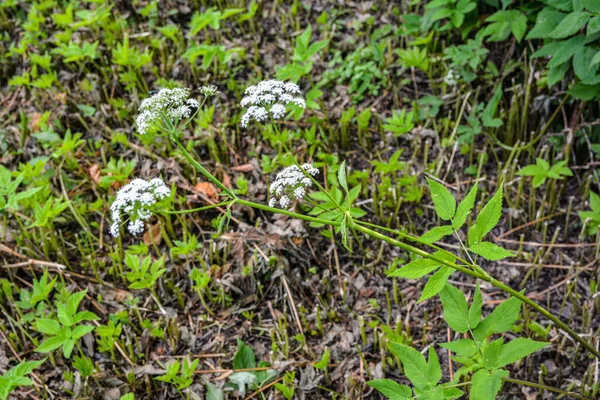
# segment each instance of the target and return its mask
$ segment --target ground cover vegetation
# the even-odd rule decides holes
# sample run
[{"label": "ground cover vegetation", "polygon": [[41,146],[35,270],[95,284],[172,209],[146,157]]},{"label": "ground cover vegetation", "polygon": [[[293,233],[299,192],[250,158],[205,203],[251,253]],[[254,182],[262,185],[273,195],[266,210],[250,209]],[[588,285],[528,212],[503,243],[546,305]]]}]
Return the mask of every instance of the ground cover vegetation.
[{"label": "ground cover vegetation", "polygon": [[207,1],[3,0],[0,11],[0,398],[55,399],[428,399],[597,398],[600,394],[600,269],[600,179],[596,170],[600,153],[600,4],[592,0],[465,0],[332,2],[322,1]]}]

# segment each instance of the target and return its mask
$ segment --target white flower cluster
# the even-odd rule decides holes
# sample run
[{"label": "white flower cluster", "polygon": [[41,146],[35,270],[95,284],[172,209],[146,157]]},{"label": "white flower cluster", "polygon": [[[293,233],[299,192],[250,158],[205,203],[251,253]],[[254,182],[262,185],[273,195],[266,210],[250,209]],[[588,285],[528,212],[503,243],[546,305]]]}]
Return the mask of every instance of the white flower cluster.
[{"label": "white flower cluster", "polygon": [[455,86],[457,85],[460,78],[461,78],[460,75],[455,69],[451,68],[452,69],[449,69],[447,74],[444,79],[445,83],[450,86]]},{"label": "white flower cluster", "polygon": [[215,95],[218,92],[217,87],[213,85],[208,85],[210,86],[204,86],[200,87],[199,92],[208,97]]},{"label": "white flower cluster", "polygon": [[152,214],[150,207],[169,196],[172,192],[160,178],[155,178],[149,181],[141,179],[135,179],[121,188],[118,192],[115,200],[111,206],[112,217],[113,223],[110,229],[110,233],[115,237],[119,237],[119,228],[123,219],[123,214],[129,215],[129,222],[127,227],[130,233],[137,235],[144,231],[144,221],[150,218]]},{"label": "white flower cluster", "polygon": [[152,125],[160,127],[160,123],[163,118],[168,118],[175,123],[183,118],[189,118],[192,114],[194,109],[199,107],[198,101],[194,99],[189,99],[189,90],[185,88],[176,88],[172,89],[162,89],[157,93],[143,100],[139,108],[139,114],[136,121],[140,134],[145,134]]},{"label": "white flower cluster", "polygon": [[276,80],[266,80],[260,82],[256,85],[248,87],[245,92],[245,95],[241,102],[241,107],[247,107],[246,113],[242,116],[241,121],[242,127],[247,127],[249,121],[254,120],[261,122],[266,120],[270,115],[275,119],[280,119],[285,115],[286,109],[286,105],[291,103],[303,108],[307,107],[299,87],[295,83]]},{"label": "white flower cluster", "polygon": [[[279,200],[279,205],[283,208],[288,208],[293,199],[301,199],[305,197],[307,187],[311,187],[313,183],[298,166],[293,165],[286,168],[277,174],[275,181],[270,185],[270,192],[273,197],[269,200],[269,206],[274,208]],[[310,175],[315,176],[319,174],[319,170],[309,163],[305,163],[300,167]]]}]

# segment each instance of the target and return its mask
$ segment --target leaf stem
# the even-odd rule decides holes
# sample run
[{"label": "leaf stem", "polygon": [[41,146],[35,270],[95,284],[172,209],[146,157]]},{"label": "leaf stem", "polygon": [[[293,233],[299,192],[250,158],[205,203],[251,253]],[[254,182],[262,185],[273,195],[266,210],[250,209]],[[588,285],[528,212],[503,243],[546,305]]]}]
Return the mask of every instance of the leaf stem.
[{"label": "leaf stem", "polygon": [[592,400],[585,396],[572,392],[545,385],[532,382],[515,379],[510,378],[506,377],[501,377],[505,382],[514,383],[520,385],[532,387],[552,392],[559,393],[565,396],[575,397],[575,398],[587,400]]}]

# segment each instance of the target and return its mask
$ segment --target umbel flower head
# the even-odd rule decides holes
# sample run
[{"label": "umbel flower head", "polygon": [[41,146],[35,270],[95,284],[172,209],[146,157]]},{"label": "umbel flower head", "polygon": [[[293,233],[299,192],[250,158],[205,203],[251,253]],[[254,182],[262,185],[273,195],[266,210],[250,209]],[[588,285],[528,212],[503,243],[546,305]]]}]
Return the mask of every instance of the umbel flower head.
[{"label": "umbel flower head", "polygon": [[274,119],[281,119],[285,114],[287,105],[291,103],[297,105],[298,107],[305,108],[306,104],[299,87],[294,82],[285,82],[277,80],[266,80],[260,82],[256,85],[248,87],[241,102],[241,106],[247,108],[246,113],[241,117],[241,126],[246,128],[249,121],[254,120],[261,122],[266,120],[270,116]]},{"label": "umbel flower head", "polygon": [[[299,200],[304,198],[306,192],[306,188],[311,187],[313,183],[311,179],[295,164],[284,169],[277,175],[275,180],[270,187],[270,192],[272,196],[269,202],[269,207],[275,207],[278,202],[280,207],[285,208],[289,207],[293,199]],[[309,163],[306,163],[301,166],[304,171],[312,176],[318,175],[319,170]]]},{"label": "umbel flower head", "polygon": [[167,117],[175,125],[182,119],[191,117],[194,109],[199,107],[198,101],[194,99],[189,99],[189,90],[186,88],[175,88],[173,89],[162,89],[155,94],[143,100],[139,108],[139,114],[136,121],[138,128],[139,134],[145,134],[151,126],[163,128],[162,120]]},{"label": "umbel flower head", "polygon": [[115,237],[119,237],[119,228],[122,223],[127,222],[127,220],[123,221],[123,215],[129,216],[128,221],[127,228],[130,233],[134,235],[140,234],[144,229],[144,221],[150,218],[152,214],[150,207],[162,200],[170,196],[171,191],[160,178],[155,178],[149,181],[141,179],[135,179],[121,188],[118,192],[115,200],[111,206],[112,217],[113,223],[110,229],[110,233]]}]

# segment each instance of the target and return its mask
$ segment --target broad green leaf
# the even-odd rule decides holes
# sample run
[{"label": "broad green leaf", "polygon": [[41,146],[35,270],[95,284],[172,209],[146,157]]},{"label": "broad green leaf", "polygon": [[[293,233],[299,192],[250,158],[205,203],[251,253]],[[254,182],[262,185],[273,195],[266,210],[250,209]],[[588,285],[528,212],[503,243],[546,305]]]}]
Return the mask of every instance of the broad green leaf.
[{"label": "broad green leaf", "polygon": [[586,24],[590,17],[590,13],[581,11],[576,11],[567,15],[550,34],[549,37],[555,39],[560,39],[565,38],[572,35],[576,33]]},{"label": "broad green leaf", "polygon": [[566,14],[559,11],[552,7],[545,7],[537,14],[536,23],[535,25],[528,34],[526,38],[527,40],[534,39],[544,39],[548,37],[550,33],[554,30]]},{"label": "broad green leaf", "polygon": [[478,281],[471,305],[468,312],[468,316],[469,326],[471,329],[475,329],[479,324],[481,320],[482,310],[482,304],[483,304],[481,292]]},{"label": "broad green leaf", "polygon": [[256,361],[254,352],[252,348],[239,339],[237,339],[237,349],[236,353],[234,357],[233,364],[234,369],[239,369],[256,368]]},{"label": "broad green leaf", "polygon": [[412,399],[412,390],[408,386],[399,384],[391,380],[387,379],[380,379],[367,382],[368,385],[374,388],[382,394],[389,400],[405,400]]},{"label": "broad green leaf", "polygon": [[35,350],[36,352],[47,353],[52,351],[62,346],[65,341],[65,338],[61,335],[57,335],[59,336],[54,336],[48,339],[38,346]]},{"label": "broad green leaf", "polygon": [[477,353],[478,347],[476,343],[471,339],[461,339],[452,342],[440,343],[439,346],[451,351],[462,357],[471,357]]},{"label": "broad green leaf", "polygon": [[521,308],[521,302],[517,297],[512,297],[507,300],[496,307],[493,312],[486,317],[473,331],[474,339],[480,341],[494,333],[502,333],[510,330],[518,318]]},{"label": "broad green leaf", "polygon": [[392,353],[399,358],[404,368],[404,373],[414,386],[418,389],[422,389],[430,387],[436,384],[437,382],[434,383],[430,382],[426,373],[427,367],[427,363],[424,356],[414,348],[402,344],[391,342],[388,345]]},{"label": "broad green leaf", "polygon": [[490,370],[498,367],[498,360],[503,350],[504,344],[504,340],[502,337],[493,341],[486,346],[483,351],[483,365],[485,368]]},{"label": "broad green leaf", "polygon": [[596,33],[600,32],[600,16],[596,16],[591,19],[590,20],[587,26],[587,36],[590,36]]},{"label": "broad green leaf", "polygon": [[435,227],[430,230],[418,238],[425,243],[431,244],[439,240],[445,236],[451,235],[453,232],[452,226],[448,225]]},{"label": "broad green leaf", "polygon": [[94,330],[94,326],[92,325],[80,325],[75,328],[72,333],[71,337],[76,340],[82,337],[88,333]]},{"label": "broad green leaf", "polygon": [[496,367],[499,368],[513,363],[533,353],[549,344],[546,342],[540,342],[525,338],[518,338],[504,345],[501,353],[498,358]]},{"label": "broad green leaf", "polygon": [[43,333],[51,335],[59,335],[61,332],[61,328],[59,322],[55,320],[51,319],[36,319],[37,330]]},{"label": "broad green leaf", "polygon": [[454,272],[454,269],[446,266],[443,266],[432,276],[428,280],[418,301],[419,303],[428,299],[434,296],[440,292],[443,288],[451,274]]},{"label": "broad green leaf", "polygon": [[472,378],[472,386],[470,394],[470,400],[495,400],[497,395],[503,385],[502,377],[508,377],[508,371],[502,370],[495,370],[489,371],[482,369],[475,373]]},{"label": "broad green leaf", "polygon": [[42,360],[34,361],[24,361],[7,371],[4,375],[5,378],[11,377],[22,376],[28,375],[30,373],[36,368],[45,362],[46,358]]},{"label": "broad green leaf", "polygon": [[435,385],[441,380],[442,376],[442,372],[437,354],[434,349],[434,346],[429,346],[429,353],[428,357],[426,374],[427,378],[431,383]]},{"label": "broad green leaf", "polygon": [[438,216],[443,220],[450,220],[454,215],[456,207],[456,201],[453,195],[441,184],[427,177],[427,181],[431,192],[431,196],[434,203],[435,209]]},{"label": "broad green leaf", "polygon": [[61,303],[57,302],[55,303],[57,310],[57,314],[60,321],[62,325],[67,326],[71,326],[75,324],[75,322],[67,306]]},{"label": "broad green leaf", "polygon": [[468,232],[469,245],[472,246],[480,242],[482,238],[494,228],[498,223],[500,219],[502,211],[502,186],[501,184],[495,194],[487,203],[477,217],[476,224],[471,227]]},{"label": "broad green leaf", "polygon": [[529,165],[524,167],[519,171],[518,171],[517,175],[524,176],[530,176],[545,175],[547,171],[537,165]]},{"label": "broad green leaf", "polygon": [[600,213],[600,196],[594,192],[590,191],[590,196],[589,200],[590,206],[593,212]]},{"label": "broad green leaf", "polygon": [[67,303],[68,307],[69,312],[70,310],[71,315],[75,315],[80,304],[87,292],[87,289],[83,290],[75,293],[70,296]]},{"label": "broad green leaf", "polygon": [[464,294],[456,287],[450,284],[446,283],[440,293],[440,297],[443,307],[443,317],[453,331],[462,333],[467,332],[469,328],[468,319],[468,306]]},{"label": "broad green leaf", "polygon": [[387,275],[390,277],[398,277],[412,279],[418,279],[439,268],[442,265],[437,261],[433,260],[424,258],[419,258]]},{"label": "broad green leaf", "polygon": [[597,50],[591,47],[585,47],[585,49],[576,53],[573,58],[573,69],[577,77],[581,79],[581,83],[588,85],[595,85],[600,83],[600,76],[598,73],[598,64],[593,64],[593,60],[597,52]]},{"label": "broad green leaf", "polygon": [[476,197],[477,191],[477,185],[475,184],[471,189],[467,195],[459,204],[457,208],[456,213],[452,221],[452,226],[455,230],[459,230],[464,224],[474,205]]},{"label": "broad green leaf", "polygon": [[483,257],[487,260],[495,261],[514,256],[514,253],[511,252],[493,243],[484,241],[473,245],[470,248],[472,252],[479,255]]},{"label": "broad green leaf", "polygon": [[207,381],[206,386],[206,400],[225,400],[225,396],[223,391],[215,385]]},{"label": "broad green leaf", "polygon": [[68,339],[64,341],[63,348],[63,353],[64,357],[69,358],[70,358],[71,355],[74,347],[76,343],[76,340],[74,339]]}]

